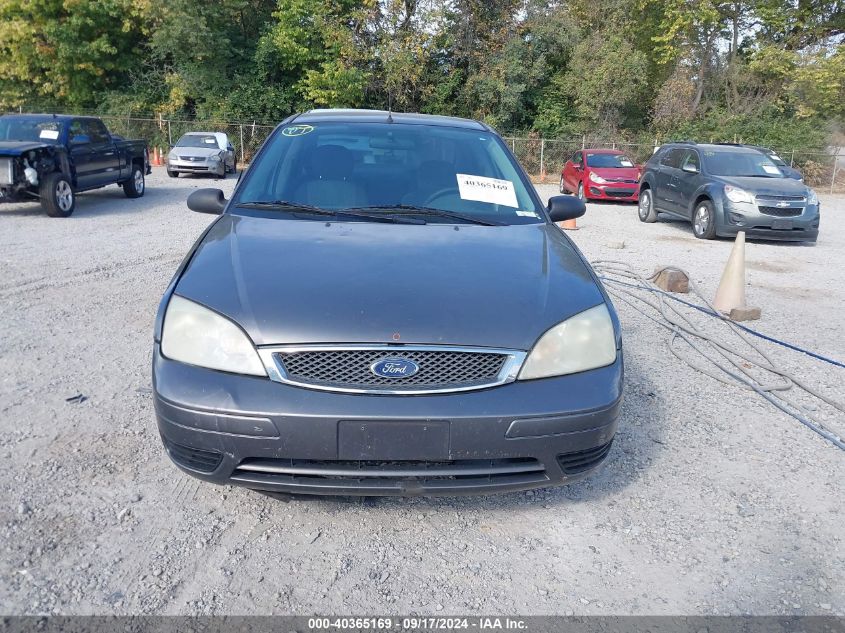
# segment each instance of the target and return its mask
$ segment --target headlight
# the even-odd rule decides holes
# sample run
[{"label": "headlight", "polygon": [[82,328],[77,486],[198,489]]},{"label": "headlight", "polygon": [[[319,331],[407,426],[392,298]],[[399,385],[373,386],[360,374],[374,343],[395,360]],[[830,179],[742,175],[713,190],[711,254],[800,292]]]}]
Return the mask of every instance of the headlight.
[{"label": "headlight", "polygon": [[173,294],[170,300],[165,315],[162,335],[161,348],[163,355],[170,359],[194,365],[228,372],[261,376],[266,376],[266,371],[252,343],[245,333],[230,320],[198,304]]},{"label": "headlight", "polygon": [[519,380],[525,380],[570,374],[606,366],[615,362],[617,354],[616,341],[612,320],[605,303],[578,314],[548,330],[535,345],[529,354],[519,374]]},{"label": "headlight", "polygon": [[731,202],[740,203],[744,202],[753,204],[754,200],[751,194],[743,189],[729,185],[724,186],[725,195]]},{"label": "headlight", "polygon": [[808,188],[807,201],[807,205],[815,205],[819,203],[819,201],[816,192],[812,189]]},{"label": "headlight", "polygon": [[590,172],[589,177],[592,181],[598,184],[606,184],[608,181],[599,175],[594,172]]},{"label": "headlight", "polygon": [[209,157],[210,162],[211,161],[219,161],[221,160],[221,156],[219,155],[213,155]]}]

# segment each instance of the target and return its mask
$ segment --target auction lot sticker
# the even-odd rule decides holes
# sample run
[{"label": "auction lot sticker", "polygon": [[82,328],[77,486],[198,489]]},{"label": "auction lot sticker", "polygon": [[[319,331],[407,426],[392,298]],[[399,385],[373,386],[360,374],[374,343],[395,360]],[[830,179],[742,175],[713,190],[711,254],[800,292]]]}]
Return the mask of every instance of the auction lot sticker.
[{"label": "auction lot sticker", "polygon": [[513,184],[511,181],[479,176],[463,174],[456,174],[460,196],[462,199],[502,205],[518,208],[518,204]]}]

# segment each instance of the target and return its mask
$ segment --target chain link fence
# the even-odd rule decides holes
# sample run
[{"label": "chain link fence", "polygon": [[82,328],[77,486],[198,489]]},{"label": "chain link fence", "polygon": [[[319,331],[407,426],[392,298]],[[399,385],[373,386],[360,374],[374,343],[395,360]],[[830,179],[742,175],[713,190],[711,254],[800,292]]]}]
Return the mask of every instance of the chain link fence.
[{"label": "chain link fence", "polygon": [[235,123],[209,120],[205,121],[191,120],[176,120],[161,118],[137,118],[105,115],[101,117],[111,132],[129,138],[140,138],[146,140],[151,149],[155,147],[165,152],[186,132],[200,131],[225,133],[234,148],[238,163],[242,165],[249,163],[254,155],[275,127],[271,125],[259,125],[255,123]]},{"label": "chain link fence", "polygon": [[[519,161],[534,181],[538,183],[555,183],[559,181],[561,171],[565,163],[576,151],[587,148],[597,148],[616,149],[624,152],[637,165],[643,165],[660,145],[656,139],[654,143],[633,143],[622,141],[592,139],[587,137],[568,139],[542,139],[538,137],[506,137],[505,140]],[[801,171],[807,184],[824,192],[833,193],[838,192],[845,193],[845,152],[840,153],[840,147],[827,152],[805,152],[798,150],[788,150],[773,148],[785,162]]]},{"label": "chain link fence", "polygon": [[[187,131],[225,132],[233,145],[239,165],[248,164],[275,126],[267,123],[245,122],[238,123],[219,120],[182,120],[151,116],[143,117],[135,116],[99,115],[113,133],[129,138],[140,138],[146,140],[152,151],[154,147],[164,152]],[[645,163],[658,146],[658,139],[650,143],[634,143],[623,140],[603,139],[599,136],[585,136],[568,139],[545,139],[533,136],[523,137],[508,136],[505,140],[519,161],[536,183],[557,183],[564,164],[577,150],[587,148],[605,148],[622,150],[637,165]],[[845,152],[837,148],[827,152],[807,152],[792,149],[774,148],[784,160],[802,172],[805,181],[808,185],[829,193],[845,192]]]}]

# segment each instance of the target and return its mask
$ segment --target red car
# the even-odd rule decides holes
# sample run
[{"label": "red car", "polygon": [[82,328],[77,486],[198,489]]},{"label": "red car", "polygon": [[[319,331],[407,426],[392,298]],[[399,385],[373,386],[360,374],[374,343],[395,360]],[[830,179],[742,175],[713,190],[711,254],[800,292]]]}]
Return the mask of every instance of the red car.
[{"label": "red car", "polygon": [[571,159],[567,161],[561,173],[560,186],[560,193],[577,192],[578,197],[585,201],[590,200],[613,200],[637,202],[639,190],[640,169],[622,151],[606,149],[583,149],[575,152]]}]

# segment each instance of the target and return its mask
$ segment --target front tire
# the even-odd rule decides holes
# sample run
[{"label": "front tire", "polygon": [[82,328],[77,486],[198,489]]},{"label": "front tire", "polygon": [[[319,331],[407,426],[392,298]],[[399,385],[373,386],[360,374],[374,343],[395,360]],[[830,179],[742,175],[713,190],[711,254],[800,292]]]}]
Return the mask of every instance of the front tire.
[{"label": "front tire", "polygon": [[43,179],[39,188],[39,194],[42,207],[50,217],[67,217],[71,215],[75,209],[75,194],[69,180],[62,173],[51,173]]},{"label": "front tire", "polygon": [[652,193],[650,189],[644,189],[639,193],[638,208],[638,216],[641,222],[649,223],[653,223],[657,221],[657,213],[654,205]]},{"label": "front tire", "polygon": [[167,169],[167,175],[171,178],[178,178],[179,174],[179,172],[170,170],[171,169]]},{"label": "front tire", "polygon": [[578,185],[577,195],[579,199],[585,203],[588,201],[585,194],[583,182],[580,182]]},{"label": "front tire", "polygon": [[561,175],[559,185],[559,192],[562,194],[568,194],[571,192],[564,186],[564,182],[563,175]]},{"label": "front tire", "polygon": [[693,233],[697,238],[710,240],[714,238],[716,234],[716,220],[713,205],[709,200],[703,200],[696,205],[693,217]]},{"label": "front tire", "polygon": [[138,198],[144,195],[145,187],[145,179],[143,169],[137,164],[133,164],[130,178],[123,183],[123,188],[125,195],[129,198]]}]

